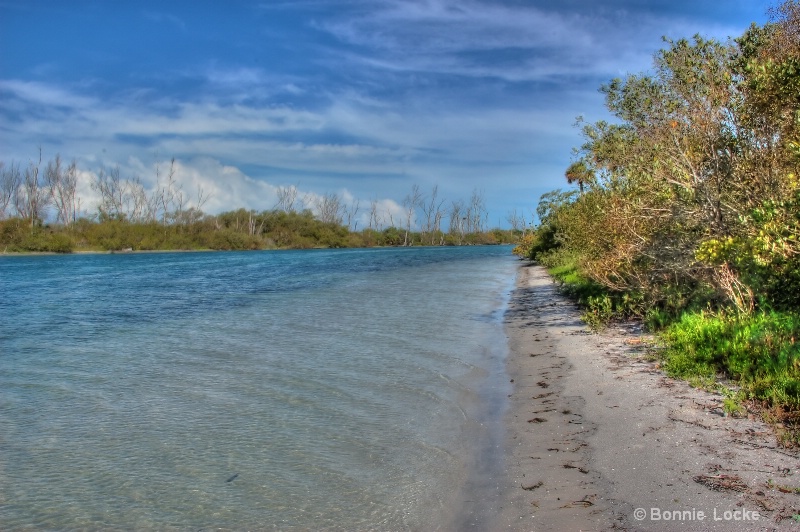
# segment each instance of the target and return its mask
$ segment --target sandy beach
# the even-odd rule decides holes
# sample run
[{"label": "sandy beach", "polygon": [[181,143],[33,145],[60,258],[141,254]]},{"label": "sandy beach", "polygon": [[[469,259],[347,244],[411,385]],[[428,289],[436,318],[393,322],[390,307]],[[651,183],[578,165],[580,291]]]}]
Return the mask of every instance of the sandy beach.
[{"label": "sandy beach", "polygon": [[776,447],[776,438],[770,427],[753,419],[725,417],[721,396],[691,388],[687,384],[666,377],[646,352],[643,334],[636,325],[618,326],[598,334],[591,334],[579,318],[579,310],[561,294],[543,268],[522,263],[505,321],[510,348],[508,370],[513,388],[506,422],[509,428],[506,455],[509,483],[497,530],[800,530],[800,523],[792,517],[800,513],[800,460],[796,453]]}]

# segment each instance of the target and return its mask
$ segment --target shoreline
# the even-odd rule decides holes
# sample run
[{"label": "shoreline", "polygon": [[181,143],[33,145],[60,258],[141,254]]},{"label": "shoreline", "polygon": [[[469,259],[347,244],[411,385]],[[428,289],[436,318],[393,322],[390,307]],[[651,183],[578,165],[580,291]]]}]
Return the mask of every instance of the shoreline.
[{"label": "shoreline", "polygon": [[124,249],[122,250],[75,250],[67,252],[39,251],[34,251],[10,252],[4,251],[0,252],[0,256],[17,257],[44,256],[59,256],[82,255],[108,255],[117,254],[121,255],[142,254],[179,253],[192,253],[215,252],[223,250],[203,249],[186,249],[164,250],[140,250]]},{"label": "shoreline", "polygon": [[588,332],[575,305],[559,292],[544,268],[523,263],[518,269],[516,283],[504,320],[509,346],[507,369],[513,387],[506,416],[506,495],[494,530],[777,530],[799,528],[793,516],[800,513],[800,460],[796,453],[775,447],[776,438],[769,426],[754,419],[723,417],[722,396],[689,387],[687,383],[667,378],[643,349],[642,332],[634,325],[619,325],[596,335]]},{"label": "shoreline", "polygon": [[473,247],[480,246],[512,246],[512,243],[496,243],[493,244],[432,245],[386,246],[352,247],[314,247],[306,248],[296,247],[252,249],[136,249],[127,248],[120,250],[93,250],[82,249],[65,252],[47,251],[0,251],[0,257],[6,256],[11,257],[50,256],[93,255],[103,255],[116,254],[123,255],[181,253],[204,253],[208,252],[215,253],[243,252],[278,251],[338,250],[381,249],[417,249]]}]

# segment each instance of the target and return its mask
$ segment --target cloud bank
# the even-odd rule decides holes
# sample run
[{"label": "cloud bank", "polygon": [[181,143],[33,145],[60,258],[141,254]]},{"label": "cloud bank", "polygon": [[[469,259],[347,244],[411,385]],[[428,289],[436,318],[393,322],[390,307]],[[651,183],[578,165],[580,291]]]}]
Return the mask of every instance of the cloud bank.
[{"label": "cloud bank", "polygon": [[[764,13],[743,1],[713,7],[690,2],[586,1],[345,1],[247,2],[226,6],[173,2],[164,9],[154,2],[122,3],[117,8],[87,2],[84,9],[66,9],[56,2],[0,5],[2,44],[9,56],[0,63],[0,160],[24,162],[39,154],[75,159],[87,176],[113,165],[153,186],[155,161],[176,158],[185,191],[203,187],[212,197],[203,207],[210,213],[237,208],[272,209],[277,186],[296,185],[308,197],[335,192],[367,204],[376,197],[390,209],[417,183],[425,192],[438,183],[441,195],[452,200],[467,198],[474,189],[484,190],[493,225],[502,224],[510,209],[531,210],[542,192],[564,185],[562,174],[579,139],[572,125],[578,114],[593,120],[606,117],[597,87],[612,77],[648,69],[664,34],[680,38],[697,33],[720,38],[739,34]],[[44,25],[53,29],[46,37],[37,29]]]}]

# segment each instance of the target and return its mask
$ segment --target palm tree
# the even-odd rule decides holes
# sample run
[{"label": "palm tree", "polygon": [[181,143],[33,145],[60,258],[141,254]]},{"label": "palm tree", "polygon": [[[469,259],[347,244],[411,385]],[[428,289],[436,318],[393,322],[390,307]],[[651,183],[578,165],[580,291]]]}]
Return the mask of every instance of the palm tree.
[{"label": "palm tree", "polygon": [[565,176],[569,184],[578,183],[580,192],[583,195],[585,184],[591,184],[594,180],[594,172],[586,163],[585,159],[581,159],[569,165],[565,172]]}]

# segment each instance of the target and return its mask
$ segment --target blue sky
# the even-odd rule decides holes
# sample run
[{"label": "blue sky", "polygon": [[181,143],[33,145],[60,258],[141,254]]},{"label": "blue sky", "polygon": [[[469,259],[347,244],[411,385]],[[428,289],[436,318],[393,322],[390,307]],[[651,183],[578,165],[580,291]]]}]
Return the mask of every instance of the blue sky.
[{"label": "blue sky", "polygon": [[87,184],[98,170],[119,165],[123,177],[138,177],[148,186],[154,185],[156,163],[177,159],[177,177],[188,194],[200,187],[212,197],[203,207],[209,213],[236,208],[271,209],[276,205],[275,187],[295,185],[310,202],[314,195],[338,193],[347,201],[359,200],[363,217],[373,199],[387,212],[395,210],[416,183],[425,194],[436,184],[446,201],[467,200],[474,189],[484,192],[491,226],[507,225],[505,218],[513,208],[529,217],[541,193],[566,185],[562,174],[581,138],[573,125],[578,114],[591,121],[607,118],[598,86],[612,78],[648,70],[664,36],[679,38],[696,34],[723,39],[738,36],[753,22],[764,24],[770,2],[753,0],[428,0],[164,1],[0,0],[0,161],[26,163],[39,155],[76,160],[81,170],[83,205],[90,209],[95,196]]}]

